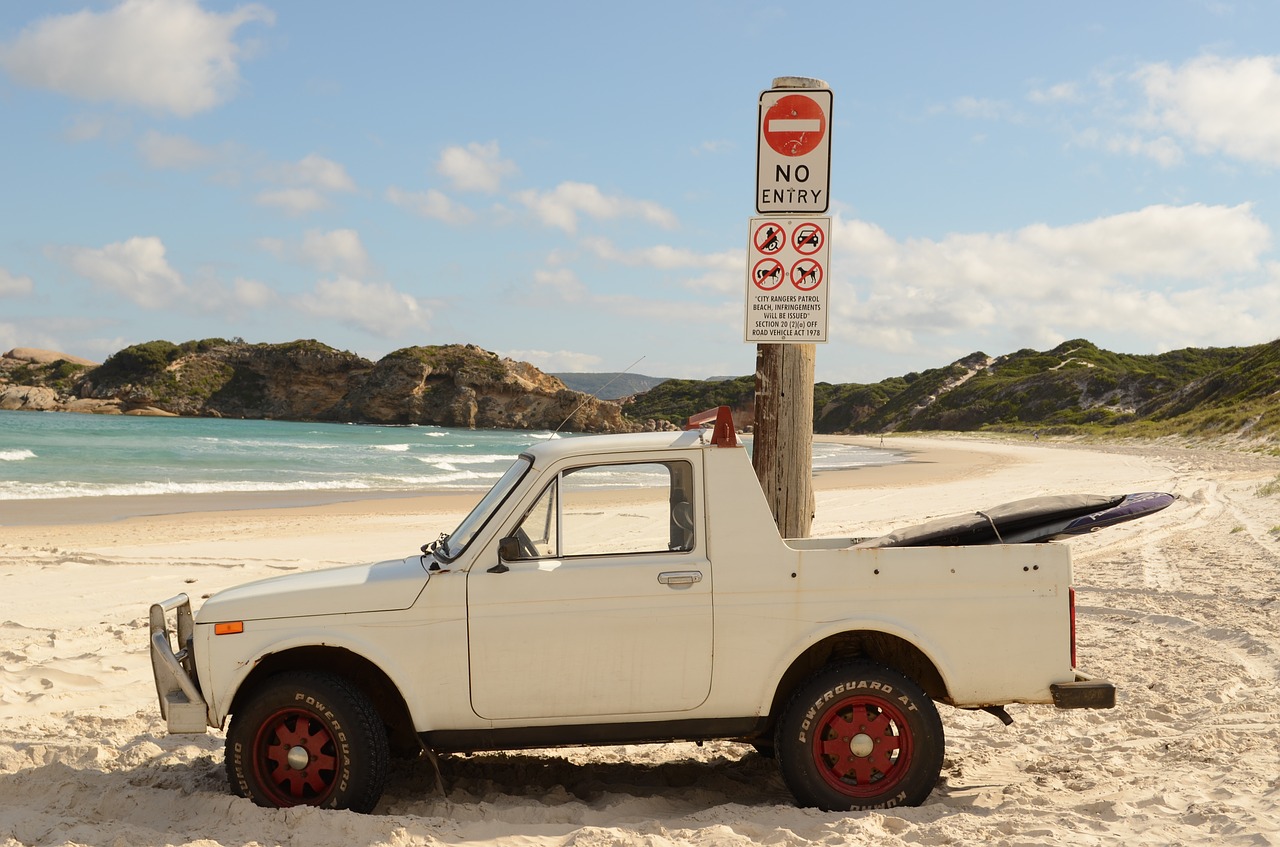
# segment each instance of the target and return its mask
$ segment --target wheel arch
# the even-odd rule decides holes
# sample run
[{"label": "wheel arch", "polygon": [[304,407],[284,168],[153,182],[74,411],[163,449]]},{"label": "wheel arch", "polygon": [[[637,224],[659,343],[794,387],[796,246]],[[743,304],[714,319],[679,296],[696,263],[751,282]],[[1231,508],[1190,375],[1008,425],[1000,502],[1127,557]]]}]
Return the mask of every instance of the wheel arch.
[{"label": "wheel arch", "polygon": [[314,671],[344,678],[364,693],[377,711],[386,730],[392,753],[402,756],[416,756],[423,750],[421,741],[414,729],[408,706],[397,686],[381,668],[367,658],[346,648],[323,645],[309,645],[296,647],[264,655],[237,688],[228,712],[235,713],[265,681],[281,673],[295,671]]},{"label": "wheel arch", "polygon": [[770,730],[797,688],[824,667],[837,662],[862,659],[893,669],[912,679],[934,701],[949,702],[948,686],[936,663],[917,645],[898,635],[876,629],[858,629],[836,633],[816,641],[794,659],[782,674],[775,689],[768,713]]}]

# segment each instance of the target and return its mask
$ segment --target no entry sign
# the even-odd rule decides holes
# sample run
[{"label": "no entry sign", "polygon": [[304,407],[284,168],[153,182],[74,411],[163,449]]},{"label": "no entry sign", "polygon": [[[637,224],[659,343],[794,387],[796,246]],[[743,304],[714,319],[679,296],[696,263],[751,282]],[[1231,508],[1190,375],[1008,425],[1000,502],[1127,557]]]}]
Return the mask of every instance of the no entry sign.
[{"label": "no entry sign", "polygon": [[762,214],[789,213],[821,214],[827,211],[829,203],[830,129],[832,93],[829,89],[805,89],[783,88],[762,92],[759,103],[756,210]]}]

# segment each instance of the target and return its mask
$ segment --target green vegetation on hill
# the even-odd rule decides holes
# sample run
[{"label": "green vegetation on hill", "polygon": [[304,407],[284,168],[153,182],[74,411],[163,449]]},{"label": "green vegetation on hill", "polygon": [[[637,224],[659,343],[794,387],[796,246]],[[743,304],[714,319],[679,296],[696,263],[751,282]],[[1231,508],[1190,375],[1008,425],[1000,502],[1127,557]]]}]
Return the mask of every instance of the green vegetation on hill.
[{"label": "green vegetation on hill", "polygon": [[[978,351],[947,366],[867,384],[816,384],[814,390],[814,430],[821,433],[873,433],[891,431],[994,431],[1078,434],[1225,436],[1273,437],[1280,432],[1280,341],[1248,348],[1183,349],[1156,355],[1128,355],[1102,350],[1086,340],[1074,339],[1045,352],[1027,349],[994,358]],[[753,376],[722,382],[672,380],[634,399],[625,409],[630,417],[681,421],[688,415],[722,403],[743,411],[753,404]]]},{"label": "green vegetation on hill", "polygon": [[[123,409],[153,408],[183,415],[211,414],[299,419],[417,422],[465,421],[463,425],[543,427],[544,419],[558,422],[583,401],[529,364],[512,362],[470,345],[420,346],[397,350],[375,363],[310,339],[270,345],[212,338],[178,344],[159,340],[123,348],[97,367],[57,359],[43,365],[17,358],[0,358],[0,395],[10,386],[32,386],[53,391],[9,393],[7,403],[38,403],[37,408],[66,408],[73,399],[99,400]],[[867,384],[815,384],[814,421],[818,433],[862,433],[941,430],[1150,437],[1169,435],[1273,441],[1280,435],[1280,340],[1250,347],[1183,349],[1156,355],[1125,355],[1104,350],[1077,338],[1046,351],[1025,349],[995,358],[978,351],[947,365]],[[564,374],[559,377],[574,390],[600,393],[603,387],[629,392],[646,381],[657,384],[617,404],[592,400],[593,430],[641,428],[650,420],[681,424],[692,414],[723,404],[731,407],[740,423],[753,421],[755,375],[704,380],[658,379],[634,374]]]},{"label": "green vegetation on hill", "polygon": [[670,379],[636,397],[624,406],[625,413],[636,421],[663,420],[682,426],[689,416],[713,407],[727,405],[739,412],[754,405],[754,376],[744,376],[737,378],[711,381],[703,380]]}]

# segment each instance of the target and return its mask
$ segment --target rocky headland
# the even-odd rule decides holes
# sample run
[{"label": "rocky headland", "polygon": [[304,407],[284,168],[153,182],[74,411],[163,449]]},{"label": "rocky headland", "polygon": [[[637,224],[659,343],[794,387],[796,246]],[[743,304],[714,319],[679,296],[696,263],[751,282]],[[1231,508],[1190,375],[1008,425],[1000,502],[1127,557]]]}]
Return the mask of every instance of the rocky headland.
[{"label": "rocky headland", "polygon": [[158,341],[124,348],[101,364],[51,351],[17,347],[0,357],[0,409],[13,410],[358,422],[363,423],[433,425],[462,428],[553,429],[594,432],[630,431],[639,427],[623,415],[620,405],[568,389],[564,383],[534,367],[470,345],[417,346],[394,351],[376,362],[311,340],[277,344],[258,344],[212,339],[179,345]]}]

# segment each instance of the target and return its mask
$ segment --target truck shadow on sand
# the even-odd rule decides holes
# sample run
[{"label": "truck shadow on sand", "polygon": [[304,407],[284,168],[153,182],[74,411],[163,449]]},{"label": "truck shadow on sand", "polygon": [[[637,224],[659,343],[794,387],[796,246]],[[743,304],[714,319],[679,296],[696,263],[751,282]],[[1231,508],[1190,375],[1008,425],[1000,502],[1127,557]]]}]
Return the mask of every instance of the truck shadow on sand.
[{"label": "truck shadow on sand", "polygon": [[374,813],[435,814],[435,804],[484,804],[500,800],[514,804],[558,805],[576,803],[599,809],[635,800],[659,804],[668,812],[687,813],[729,804],[760,805],[794,804],[775,763],[746,746],[720,742],[701,749],[692,744],[652,745],[441,756],[439,777],[430,761],[404,761],[393,764],[385,795]]}]

